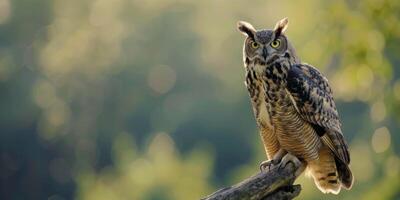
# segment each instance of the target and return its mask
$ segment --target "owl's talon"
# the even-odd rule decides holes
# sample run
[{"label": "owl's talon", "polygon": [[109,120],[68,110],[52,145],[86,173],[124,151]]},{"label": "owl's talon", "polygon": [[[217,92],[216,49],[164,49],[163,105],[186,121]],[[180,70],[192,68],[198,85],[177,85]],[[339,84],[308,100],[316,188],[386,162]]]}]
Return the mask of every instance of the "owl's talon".
[{"label": "owl's talon", "polygon": [[290,160],[289,160],[285,162],[282,162],[278,167],[279,170],[281,170],[285,168],[286,168],[286,166],[290,163],[294,164],[294,162]]},{"label": "owl's talon", "polygon": [[261,172],[262,171],[267,171],[267,168],[269,172],[270,168],[271,163],[272,164],[270,160],[266,161],[261,162],[259,166]]},{"label": "owl's talon", "polygon": [[286,166],[290,163],[292,163],[298,169],[295,173],[296,176],[300,175],[301,172],[304,171],[304,167],[305,168],[301,161],[295,156],[289,153],[282,158],[278,169],[280,170],[286,168]]},{"label": "owl's talon", "polygon": [[275,165],[279,164],[279,161],[277,160],[271,159],[273,160],[269,160],[261,162],[260,166],[258,167],[260,167],[260,171],[267,171],[271,170],[271,166],[272,167]]}]

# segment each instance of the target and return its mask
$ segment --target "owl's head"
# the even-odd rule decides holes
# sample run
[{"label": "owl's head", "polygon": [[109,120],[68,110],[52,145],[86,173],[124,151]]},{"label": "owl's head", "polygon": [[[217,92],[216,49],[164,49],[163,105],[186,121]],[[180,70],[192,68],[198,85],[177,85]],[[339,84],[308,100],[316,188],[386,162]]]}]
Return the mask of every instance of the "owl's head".
[{"label": "owl's head", "polygon": [[279,56],[286,56],[294,62],[299,62],[294,49],[289,42],[287,38],[284,33],[288,26],[288,18],[284,18],[276,23],[274,29],[270,30],[267,29],[257,30],[248,22],[240,21],[238,23],[238,30],[246,36],[247,36],[244,43],[243,54],[243,59],[246,60],[247,59],[251,61],[259,61],[259,63],[267,63],[272,57]]}]

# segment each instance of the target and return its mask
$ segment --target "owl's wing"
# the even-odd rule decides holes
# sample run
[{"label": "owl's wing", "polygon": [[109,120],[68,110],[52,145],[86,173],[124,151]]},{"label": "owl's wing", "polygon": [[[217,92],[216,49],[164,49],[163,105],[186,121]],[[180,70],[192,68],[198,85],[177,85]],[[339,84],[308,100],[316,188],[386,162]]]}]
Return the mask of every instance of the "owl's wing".
[{"label": "owl's wing", "polygon": [[315,68],[307,64],[297,64],[292,66],[288,73],[287,80],[287,86],[288,92],[295,106],[297,111],[303,119],[312,124],[312,125],[323,141],[332,151],[335,155],[345,163],[349,163],[350,161],[347,144],[341,131],[341,125],[336,107],[334,101],[332,91],[328,83],[328,80]]}]

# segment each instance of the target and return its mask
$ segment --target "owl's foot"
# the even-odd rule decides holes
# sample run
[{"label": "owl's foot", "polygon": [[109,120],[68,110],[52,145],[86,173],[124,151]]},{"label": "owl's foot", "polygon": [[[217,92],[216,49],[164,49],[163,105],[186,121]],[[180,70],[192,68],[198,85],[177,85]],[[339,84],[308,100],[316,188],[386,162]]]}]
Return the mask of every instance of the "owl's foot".
[{"label": "owl's foot", "polygon": [[281,160],[280,164],[279,165],[279,169],[287,168],[285,167],[290,163],[292,163],[297,170],[296,170],[295,174],[296,178],[298,176],[304,171],[305,167],[301,161],[295,156],[289,153],[287,153]]},{"label": "owl's foot", "polygon": [[279,160],[277,160],[271,159],[273,160],[268,160],[261,162],[259,167],[260,169],[260,171],[270,171],[272,167],[273,167],[279,164]]},{"label": "owl's foot", "polygon": [[267,161],[263,161],[260,165],[260,170],[262,171],[271,170],[271,169],[274,165],[278,165],[281,161],[283,157],[287,154],[287,151],[283,149],[281,149],[274,155],[273,159]]}]

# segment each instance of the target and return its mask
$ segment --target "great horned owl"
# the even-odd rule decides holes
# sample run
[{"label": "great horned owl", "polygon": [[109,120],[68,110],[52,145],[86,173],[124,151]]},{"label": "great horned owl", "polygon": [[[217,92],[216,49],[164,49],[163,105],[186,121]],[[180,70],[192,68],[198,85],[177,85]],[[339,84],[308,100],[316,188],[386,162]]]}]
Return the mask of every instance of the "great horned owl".
[{"label": "great horned owl", "polygon": [[284,33],[288,25],[288,18],[279,21],[273,30],[256,30],[250,23],[239,21],[238,28],[246,37],[243,49],[243,59],[246,71],[245,81],[251,100],[255,116],[269,161],[262,163],[261,167],[279,162],[285,153],[290,153],[300,159],[306,167],[308,173],[312,176],[317,187],[324,193],[338,194],[341,188],[350,189],[353,183],[353,176],[349,167],[350,159],[348,147],[341,130],[341,125],[331,89],[326,78],[315,68],[309,64],[301,63],[294,50]]}]

